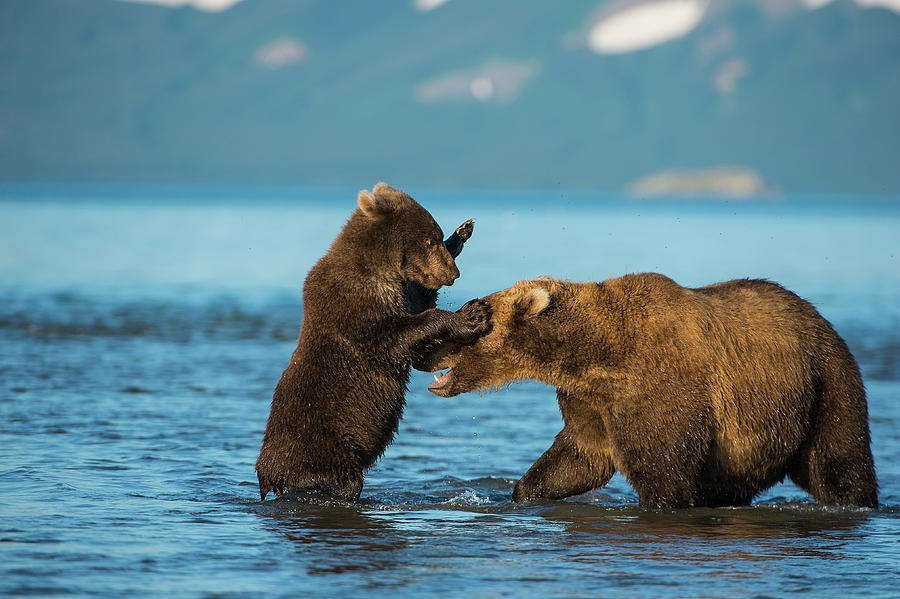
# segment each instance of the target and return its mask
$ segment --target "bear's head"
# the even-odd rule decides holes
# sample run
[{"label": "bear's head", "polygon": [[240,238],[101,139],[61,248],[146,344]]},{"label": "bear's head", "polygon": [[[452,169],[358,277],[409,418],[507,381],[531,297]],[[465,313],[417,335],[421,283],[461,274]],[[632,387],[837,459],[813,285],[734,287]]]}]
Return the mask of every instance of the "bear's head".
[{"label": "bear's head", "polygon": [[378,183],[371,191],[363,190],[358,193],[358,209],[357,219],[361,220],[366,232],[365,236],[369,257],[378,256],[383,261],[378,272],[392,271],[407,281],[413,281],[429,289],[452,285],[459,273],[453,258],[444,245],[442,231],[429,212],[408,195],[383,183]]},{"label": "bear's head", "polygon": [[547,278],[521,281],[509,288],[483,298],[492,308],[491,331],[470,345],[438,348],[433,354],[437,357],[429,363],[429,370],[450,369],[429,386],[429,390],[439,396],[448,397],[475,390],[496,388],[515,380],[534,379],[554,384],[558,379],[557,370],[573,368],[580,359],[578,354],[581,344],[570,337],[575,334],[572,310],[576,309],[577,295],[571,284]]}]

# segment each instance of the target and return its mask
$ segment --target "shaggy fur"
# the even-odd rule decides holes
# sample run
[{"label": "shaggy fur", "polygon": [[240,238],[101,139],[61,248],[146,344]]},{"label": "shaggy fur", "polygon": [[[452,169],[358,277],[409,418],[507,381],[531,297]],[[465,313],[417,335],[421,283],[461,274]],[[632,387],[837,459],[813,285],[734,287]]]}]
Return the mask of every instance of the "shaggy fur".
[{"label": "shaggy fur", "polygon": [[485,298],[492,308],[493,332],[430,365],[453,369],[429,387],[437,395],[448,396],[478,389],[494,388],[517,379],[535,379],[555,386],[565,426],[554,442],[516,485],[513,499],[562,498],[602,486],[619,470],[636,489],[642,506],[704,506],[747,505],[759,493],[787,476],[820,502],[877,506],[877,484],[871,451],[866,398],[859,370],[844,341],[810,304],[775,283],[762,280],[737,280],[695,289],[684,288],[660,274],[635,274],[599,283],[577,283],[544,278],[522,282]]},{"label": "shaggy fur", "polygon": [[379,182],[372,191],[360,191],[357,208],[325,254],[309,272],[303,288],[303,318],[297,348],[276,387],[256,469],[262,499],[272,490],[277,496],[289,491],[356,502],[362,489],[363,475],[391,442],[401,416],[411,362],[439,342],[468,343],[489,329],[489,308],[477,299],[454,313],[433,308],[438,287],[452,284],[459,274],[453,259],[473,230],[469,220],[444,243],[441,230],[428,212],[406,194]]}]

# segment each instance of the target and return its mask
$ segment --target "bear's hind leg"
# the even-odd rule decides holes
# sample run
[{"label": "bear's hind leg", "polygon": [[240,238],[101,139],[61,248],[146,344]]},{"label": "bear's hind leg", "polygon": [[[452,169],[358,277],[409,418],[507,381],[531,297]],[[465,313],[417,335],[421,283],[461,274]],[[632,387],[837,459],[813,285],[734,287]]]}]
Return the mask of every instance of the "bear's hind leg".
[{"label": "bear's hind leg", "polygon": [[520,502],[541,498],[560,499],[585,492],[605,485],[616,471],[610,455],[587,456],[585,452],[579,449],[564,428],[557,436],[552,446],[535,462],[524,476],[517,482],[513,494],[513,501]]},{"label": "bear's hind leg", "polygon": [[864,388],[858,374],[847,373],[840,375],[845,370],[829,369],[831,376],[824,379],[819,401],[812,414],[809,437],[798,453],[789,469],[789,476],[793,482],[808,492],[820,503],[877,507],[877,481],[870,446],[870,437]]},{"label": "bear's hind leg", "polygon": [[867,448],[859,447],[852,451],[848,451],[828,439],[814,438],[808,447],[802,450],[790,468],[789,475],[792,481],[813,496],[819,503],[828,504],[853,505],[864,507],[878,507],[877,486],[871,454]]}]

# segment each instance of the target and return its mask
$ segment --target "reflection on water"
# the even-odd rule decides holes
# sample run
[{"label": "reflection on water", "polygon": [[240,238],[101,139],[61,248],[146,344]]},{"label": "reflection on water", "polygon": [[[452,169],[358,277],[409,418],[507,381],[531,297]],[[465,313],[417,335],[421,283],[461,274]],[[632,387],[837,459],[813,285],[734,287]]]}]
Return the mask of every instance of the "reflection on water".
[{"label": "reflection on water", "polygon": [[647,510],[634,507],[605,507],[573,501],[516,505],[507,501],[463,509],[421,504],[412,508],[400,505],[358,506],[270,502],[253,510],[265,522],[266,529],[294,547],[296,559],[312,575],[331,575],[363,571],[371,584],[409,586],[411,573],[427,571],[455,590],[454,568],[464,565],[465,571],[456,574],[470,584],[505,580],[532,584],[550,591],[562,573],[592,587],[604,583],[614,588],[640,587],[639,596],[651,596],[663,587],[690,589],[698,586],[715,595],[716,589],[736,591],[735,581],[775,591],[798,590],[815,582],[819,573],[808,571],[810,560],[840,569],[857,567],[859,537],[872,533],[864,529],[879,515],[870,510],[799,504],[784,504],[732,509]]},{"label": "reflection on water", "polygon": [[408,544],[389,523],[370,517],[358,506],[327,504],[282,503],[275,505],[266,505],[257,512],[264,519],[266,529],[290,542],[300,556],[315,555],[313,563],[308,564],[307,573],[312,574],[339,574],[343,572],[375,570],[382,573],[396,567],[398,563],[395,553],[404,551]]},{"label": "reflection on water", "polygon": [[831,554],[842,545],[841,539],[852,538],[869,517],[863,510],[846,510],[816,506],[809,510],[798,506],[722,509],[695,509],[667,512],[631,509],[602,517],[586,517],[582,514],[565,514],[566,508],[556,508],[542,516],[566,523],[566,532],[572,535],[583,550],[586,543],[614,552],[618,558],[647,559],[664,559],[676,562],[717,559],[719,550],[728,546],[739,546],[745,548],[730,554],[731,560],[760,561],[796,556],[824,557]]}]

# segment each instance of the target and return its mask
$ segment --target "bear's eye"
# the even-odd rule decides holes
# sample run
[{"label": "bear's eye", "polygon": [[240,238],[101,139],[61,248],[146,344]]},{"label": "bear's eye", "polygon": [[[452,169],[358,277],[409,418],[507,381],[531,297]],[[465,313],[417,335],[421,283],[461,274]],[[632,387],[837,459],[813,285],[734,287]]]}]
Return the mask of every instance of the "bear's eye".
[{"label": "bear's eye", "polygon": [[429,238],[429,239],[426,240],[426,246],[429,247],[429,248],[434,246],[434,240]]}]

